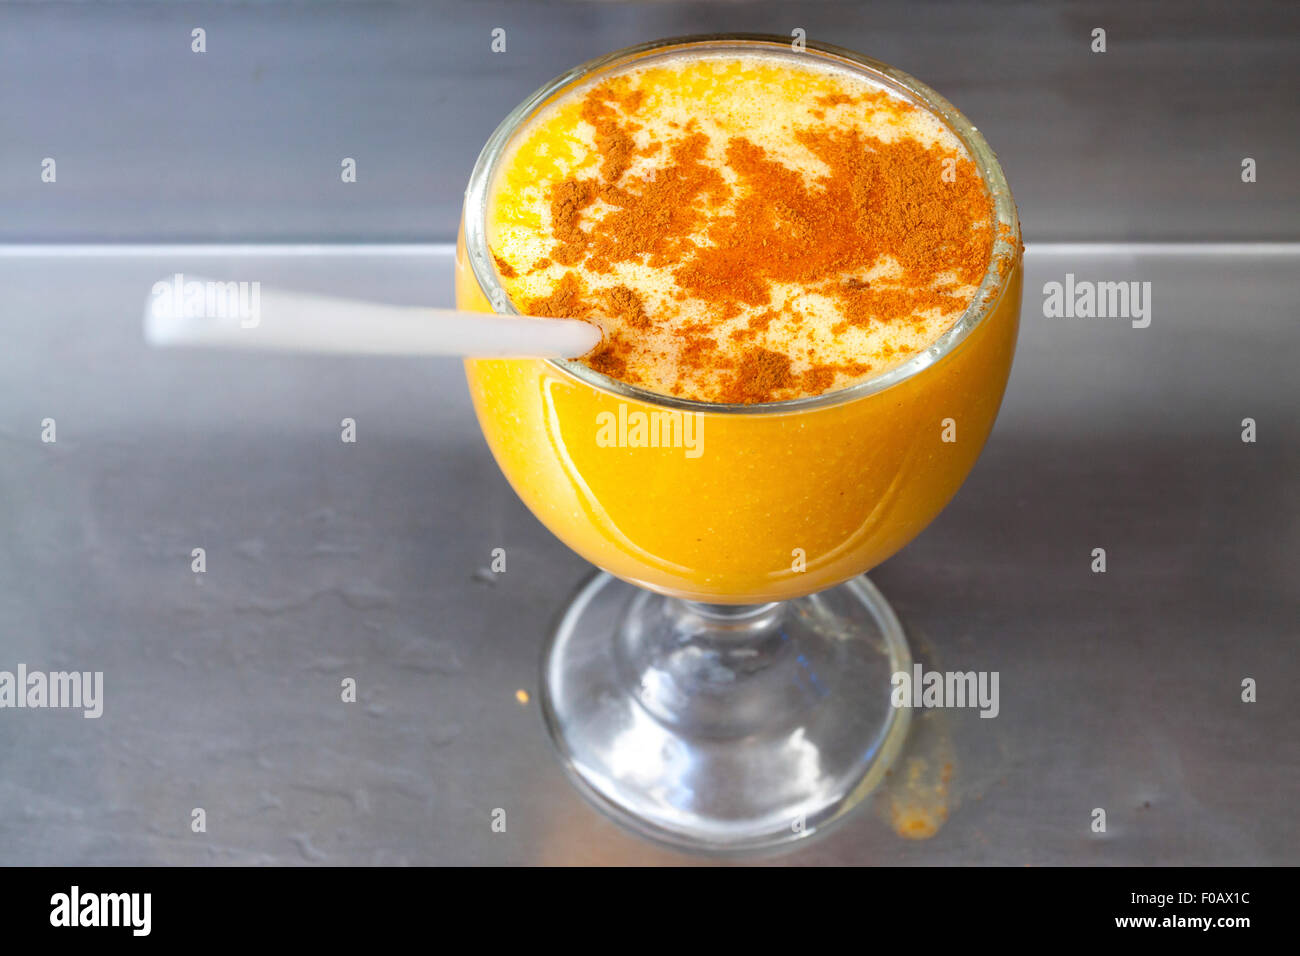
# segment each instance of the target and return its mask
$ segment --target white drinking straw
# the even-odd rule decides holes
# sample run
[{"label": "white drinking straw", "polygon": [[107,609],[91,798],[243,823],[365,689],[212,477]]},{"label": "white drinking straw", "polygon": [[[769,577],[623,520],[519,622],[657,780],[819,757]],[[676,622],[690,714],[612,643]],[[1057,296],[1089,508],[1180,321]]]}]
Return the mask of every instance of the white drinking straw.
[{"label": "white drinking straw", "polygon": [[267,287],[256,283],[216,282],[186,274],[157,282],[145,310],[145,341],[156,347],[203,347],[302,352],[384,355],[436,355],[494,358],[575,358],[590,352],[602,339],[601,329],[586,321],[390,305],[315,295]]}]

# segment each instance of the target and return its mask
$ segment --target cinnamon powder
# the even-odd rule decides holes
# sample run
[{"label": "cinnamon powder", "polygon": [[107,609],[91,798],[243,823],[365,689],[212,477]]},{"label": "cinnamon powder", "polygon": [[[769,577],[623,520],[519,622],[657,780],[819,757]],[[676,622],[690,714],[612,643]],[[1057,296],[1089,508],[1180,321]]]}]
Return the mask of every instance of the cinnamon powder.
[{"label": "cinnamon powder", "polygon": [[[887,142],[859,130],[816,125],[796,132],[797,141],[824,163],[828,173],[811,182],[741,135],[725,142],[727,178],[708,159],[709,138],[691,120],[678,136],[637,149],[634,134],[643,128],[629,118],[642,104],[641,90],[628,91],[626,82],[610,81],[585,95],[581,115],[592,127],[600,159],[599,176],[555,182],[549,190],[553,262],[567,268],[549,294],[524,303],[528,313],[560,317],[614,316],[626,330],[645,330],[657,321],[638,294],[625,284],[601,291],[587,290],[575,268],[606,274],[618,263],[635,263],[666,271],[675,286],[669,297],[698,299],[722,320],[772,304],[773,283],[793,285],[835,300],[843,316],[831,334],[875,322],[906,323],[930,309],[945,314],[964,308],[970,299],[951,290],[979,284],[989,264],[993,239],[991,203],[974,164],[959,153],[904,137]],[[790,356],[765,347],[750,347],[738,360],[719,350],[708,325],[676,328],[678,379],[704,368],[719,374],[721,402],[762,403],[791,393],[817,394],[833,387],[839,374],[864,375],[872,366],[863,362],[815,364],[796,376]],[[603,345],[585,361],[597,370],[626,381],[639,342],[607,332]],[[794,321],[788,308],[763,310],[734,341],[754,339],[777,318]],[[860,276],[892,258],[902,275],[868,282]],[[636,156],[654,157],[659,163],[642,175],[627,175]],[[855,98],[835,94],[816,98],[821,106],[849,105]],[[872,108],[913,109],[882,95],[872,98]]]}]

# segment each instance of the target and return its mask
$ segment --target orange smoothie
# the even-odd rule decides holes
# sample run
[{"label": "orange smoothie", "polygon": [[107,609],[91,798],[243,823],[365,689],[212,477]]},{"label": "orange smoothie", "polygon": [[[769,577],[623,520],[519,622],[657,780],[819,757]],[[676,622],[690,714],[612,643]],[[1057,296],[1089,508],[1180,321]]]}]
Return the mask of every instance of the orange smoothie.
[{"label": "orange smoothie", "polygon": [[580,361],[474,360],[465,363],[471,392],[487,442],[517,493],[552,532],[586,559],[625,580],[661,593],[713,603],[756,603],[813,593],[866,571],[902,547],[933,519],[965,479],[992,427],[1010,369],[1021,297],[1019,226],[1009,194],[983,141],[939,97],[909,79],[864,61],[753,40],[656,50],[602,65],[527,107],[490,145],[471,185],[458,253],[457,300],[461,308],[584,318],[602,326],[603,345]]}]

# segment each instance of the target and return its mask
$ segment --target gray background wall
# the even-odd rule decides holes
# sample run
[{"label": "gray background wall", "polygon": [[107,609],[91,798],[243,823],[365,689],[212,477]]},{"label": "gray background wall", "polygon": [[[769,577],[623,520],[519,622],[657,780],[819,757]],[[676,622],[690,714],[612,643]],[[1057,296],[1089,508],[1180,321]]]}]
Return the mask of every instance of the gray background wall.
[{"label": "gray background wall", "polygon": [[[1300,235],[1300,181],[1293,175],[1300,139],[1300,5],[1293,2],[1072,3],[558,2],[308,3],[38,3],[0,6],[0,242],[137,241],[438,241],[454,235],[463,186],[482,142],[505,113],[544,80],[589,57],[650,37],[725,30],[788,33],[801,26],[809,37],[855,48],[910,71],[945,93],[981,127],[998,152],[1020,202],[1027,240],[1291,239]],[[345,187],[338,176],[344,155],[358,159],[359,182]],[[1246,155],[1258,160],[1258,183],[1240,182],[1240,162]],[[58,162],[57,185],[40,182],[40,162],[47,155]],[[1108,53],[1089,52],[1092,28],[1107,29]],[[190,53],[190,29],[207,30],[207,53]],[[506,53],[489,51],[493,27],[507,30]]]}]

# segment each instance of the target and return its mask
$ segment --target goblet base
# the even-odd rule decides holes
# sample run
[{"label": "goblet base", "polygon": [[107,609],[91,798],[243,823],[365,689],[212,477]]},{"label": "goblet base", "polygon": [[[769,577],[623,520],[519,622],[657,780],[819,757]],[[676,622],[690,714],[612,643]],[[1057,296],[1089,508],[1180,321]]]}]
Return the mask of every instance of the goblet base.
[{"label": "goblet base", "polygon": [[910,711],[891,706],[891,676],[911,669],[911,657],[901,624],[881,593],[863,576],[806,598],[753,606],[711,605],[666,598],[600,573],[586,583],[563,613],[544,653],[541,697],[546,724],[571,776],[588,797],[617,821],[647,837],[676,847],[708,852],[755,850],[805,838],[844,814],[879,783],[905,737]]}]

